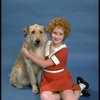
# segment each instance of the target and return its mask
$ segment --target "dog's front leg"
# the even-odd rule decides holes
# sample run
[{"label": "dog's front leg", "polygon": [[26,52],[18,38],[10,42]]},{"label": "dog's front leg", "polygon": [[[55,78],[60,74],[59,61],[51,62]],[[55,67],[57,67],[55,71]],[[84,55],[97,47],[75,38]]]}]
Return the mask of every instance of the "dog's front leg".
[{"label": "dog's front leg", "polygon": [[39,70],[38,75],[38,84],[40,87],[41,77],[41,72],[42,74],[41,70]]},{"label": "dog's front leg", "polygon": [[33,65],[30,60],[29,61],[26,57],[25,59],[27,66],[27,71],[29,76],[30,82],[32,86],[32,92],[34,93],[38,93],[38,88],[36,84],[36,80],[34,72],[32,67]]}]

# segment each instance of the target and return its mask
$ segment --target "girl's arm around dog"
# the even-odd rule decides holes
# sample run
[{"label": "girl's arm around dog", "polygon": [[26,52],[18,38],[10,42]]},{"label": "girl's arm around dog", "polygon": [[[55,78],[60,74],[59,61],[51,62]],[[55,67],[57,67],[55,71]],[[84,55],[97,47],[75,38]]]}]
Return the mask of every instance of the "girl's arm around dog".
[{"label": "girl's arm around dog", "polygon": [[29,53],[29,52],[25,46],[23,46],[22,49],[22,51],[26,57],[33,61],[35,63],[43,68],[44,68],[54,65],[54,62],[50,59],[46,60],[42,60],[37,58]]}]

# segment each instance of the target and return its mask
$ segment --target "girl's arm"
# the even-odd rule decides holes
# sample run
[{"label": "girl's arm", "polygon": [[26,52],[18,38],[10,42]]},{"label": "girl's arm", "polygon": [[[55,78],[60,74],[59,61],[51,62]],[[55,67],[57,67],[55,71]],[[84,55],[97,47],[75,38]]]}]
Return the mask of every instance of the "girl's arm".
[{"label": "girl's arm", "polygon": [[22,48],[22,52],[26,55],[25,56],[31,60],[35,63],[43,68],[44,68],[54,65],[54,62],[50,59],[46,60],[42,60],[37,58],[29,53],[29,52],[25,46],[23,46]]}]

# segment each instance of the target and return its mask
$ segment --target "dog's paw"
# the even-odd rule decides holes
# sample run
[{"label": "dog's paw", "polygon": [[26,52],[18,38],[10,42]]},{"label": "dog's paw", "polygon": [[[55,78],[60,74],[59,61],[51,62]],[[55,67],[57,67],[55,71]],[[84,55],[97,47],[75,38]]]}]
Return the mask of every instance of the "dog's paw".
[{"label": "dog's paw", "polygon": [[13,83],[10,83],[12,86],[18,89],[22,89],[23,87],[24,86]]},{"label": "dog's paw", "polygon": [[24,87],[21,85],[17,85],[16,88],[21,89]]},{"label": "dog's paw", "polygon": [[35,85],[32,90],[33,93],[38,93],[39,92],[37,87]]}]

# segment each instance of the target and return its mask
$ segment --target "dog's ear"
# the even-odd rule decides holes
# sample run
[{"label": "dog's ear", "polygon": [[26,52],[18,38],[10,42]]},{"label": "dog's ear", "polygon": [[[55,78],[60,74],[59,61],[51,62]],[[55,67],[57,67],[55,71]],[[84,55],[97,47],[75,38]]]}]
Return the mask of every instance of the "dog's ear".
[{"label": "dog's ear", "polygon": [[23,32],[25,32],[24,38],[26,38],[29,32],[29,26],[25,27],[25,29],[24,27]]},{"label": "dog's ear", "polygon": [[28,26],[24,28],[23,31],[23,32],[28,33],[29,31],[29,26]]}]

